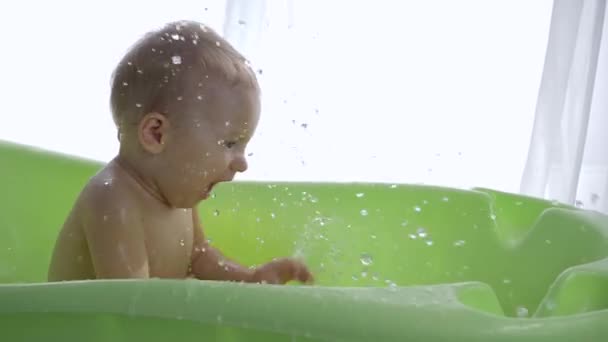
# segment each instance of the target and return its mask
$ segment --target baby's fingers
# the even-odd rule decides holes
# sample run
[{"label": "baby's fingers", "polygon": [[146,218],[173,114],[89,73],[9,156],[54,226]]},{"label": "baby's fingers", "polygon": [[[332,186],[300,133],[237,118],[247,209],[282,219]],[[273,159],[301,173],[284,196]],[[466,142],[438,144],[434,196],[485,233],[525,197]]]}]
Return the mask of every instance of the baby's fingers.
[{"label": "baby's fingers", "polygon": [[305,265],[301,264],[299,264],[296,268],[295,275],[295,279],[303,283],[307,284],[311,284],[314,282],[314,278],[312,274]]}]

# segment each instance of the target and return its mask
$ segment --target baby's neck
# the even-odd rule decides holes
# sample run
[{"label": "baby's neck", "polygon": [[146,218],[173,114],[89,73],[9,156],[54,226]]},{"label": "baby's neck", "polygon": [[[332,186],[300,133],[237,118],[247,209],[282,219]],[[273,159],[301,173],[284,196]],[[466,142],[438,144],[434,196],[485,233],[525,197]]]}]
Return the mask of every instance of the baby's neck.
[{"label": "baby's neck", "polygon": [[[150,169],[141,163],[130,158],[121,153],[115,157],[113,161],[121,171],[122,171],[147,193],[155,199],[167,206],[170,206],[168,200],[163,196],[161,191],[151,172],[146,171]],[[144,175],[151,175],[147,177]]]}]

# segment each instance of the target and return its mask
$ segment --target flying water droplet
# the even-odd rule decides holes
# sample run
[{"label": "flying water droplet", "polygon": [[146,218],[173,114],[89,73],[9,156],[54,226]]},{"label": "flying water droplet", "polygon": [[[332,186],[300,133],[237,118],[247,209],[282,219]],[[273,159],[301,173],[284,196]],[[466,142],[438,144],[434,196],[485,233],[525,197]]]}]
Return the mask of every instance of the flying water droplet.
[{"label": "flying water droplet", "polygon": [[360,215],[362,216],[366,216],[368,215],[368,211],[365,209],[361,209],[360,211]]},{"label": "flying water droplet", "polygon": [[185,242],[184,239],[180,239],[179,243],[181,247],[185,246]]},{"label": "flying water droplet", "polygon": [[416,232],[417,232],[418,237],[423,238],[427,237],[428,235],[427,231],[423,227],[419,227]]},{"label": "flying water droplet", "polygon": [[455,241],[453,244],[454,246],[459,247],[464,246],[466,242],[464,241],[466,240],[457,240],[459,241]]},{"label": "flying water droplet", "polygon": [[415,206],[414,209],[414,211],[418,213],[422,211],[420,210],[422,210],[420,206]]},{"label": "flying water droplet", "polygon": [[417,239],[417,235],[415,234],[410,233],[409,235],[408,233],[409,238],[413,240]]},{"label": "flying water droplet", "polygon": [[409,222],[407,221],[409,220],[404,220],[403,222],[402,220],[401,226],[403,227],[407,227]]},{"label": "flying water droplet", "polygon": [[365,194],[363,193],[357,193],[356,196],[357,198],[361,198],[364,197]]},{"label": "flying water droplet", "polygon": [[372,256],[367,253],[362,253],[360,257],[360,261],[362,265],[367,266],[369,266],[373,264],[373,260]]},{"label": "flying water droplet", "polygon": [[443,197],[442,198],[443,203],[444,202],[448,202],[449,201],[449,197],[445,196]]},{"label": "flying water droplet", "polygon": [[427,240],[426,242],[425,240],[425,242],[427,246],[431,246],[435,243],[431,240]]},{"label": "flying water droplet", "polygon": [[220,215],[220,211],[216,209],[215,211],[214,209],[213,215],[215,216],[219,216]]}]

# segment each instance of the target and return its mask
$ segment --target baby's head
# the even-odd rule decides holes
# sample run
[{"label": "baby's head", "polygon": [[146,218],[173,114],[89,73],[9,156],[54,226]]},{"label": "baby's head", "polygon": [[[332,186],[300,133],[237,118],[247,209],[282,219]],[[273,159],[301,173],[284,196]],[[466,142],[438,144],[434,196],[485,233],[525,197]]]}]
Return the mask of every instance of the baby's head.
[{"label": "baby's head", "polygon": [[211,29],[199,23],[182,21],[168,24],[159,30],[148,33],[133,46],[118,64],[112,79],[111,106],[114,121],[119,131],[120,149],[120,159],[138,172],[171,207],[189,208],[209,196],[212,187],[219,182],[232,180],[236,172],[244,172],[247,168],[245,149],[256,128],[260,113],[259,89],[255,75],[245,58]]}]

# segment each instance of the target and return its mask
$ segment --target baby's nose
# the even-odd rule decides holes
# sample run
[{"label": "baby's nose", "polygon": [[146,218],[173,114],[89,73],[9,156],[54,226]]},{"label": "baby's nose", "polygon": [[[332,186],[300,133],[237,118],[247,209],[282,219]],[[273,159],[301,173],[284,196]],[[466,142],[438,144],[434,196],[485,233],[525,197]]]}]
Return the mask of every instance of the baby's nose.
[{"label": "baby's nose", "polygon": [[231,164],[230,166],[232,171],[237,172],[244,172],[247,170],[248,166],[245,156],[243,154],[239,154],[233,159]]}]

